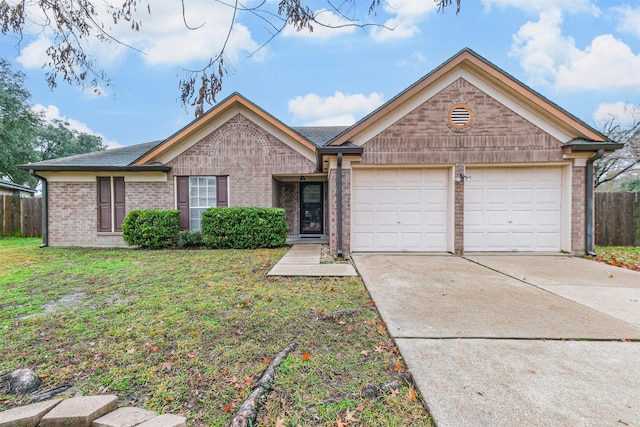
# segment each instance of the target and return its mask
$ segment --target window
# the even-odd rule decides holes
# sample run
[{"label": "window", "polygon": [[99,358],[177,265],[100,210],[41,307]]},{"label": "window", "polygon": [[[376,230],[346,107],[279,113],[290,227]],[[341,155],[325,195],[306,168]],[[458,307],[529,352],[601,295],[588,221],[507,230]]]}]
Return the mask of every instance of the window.
[{"label": "window", "polygon": [[181,213],[180,218],[180,226],[182,230],[190,229],[196,231],[201,229],[201,222],[202,214],[207,208],[219,206],[227,206],[227,176],[192,176],[190,177],[177,177],[177,206]]},{"label": "window", "polygon": [[98,208],[98,232],[122,232],[122,224],[125,214],[125,186],[124,177],[97,177]]}]

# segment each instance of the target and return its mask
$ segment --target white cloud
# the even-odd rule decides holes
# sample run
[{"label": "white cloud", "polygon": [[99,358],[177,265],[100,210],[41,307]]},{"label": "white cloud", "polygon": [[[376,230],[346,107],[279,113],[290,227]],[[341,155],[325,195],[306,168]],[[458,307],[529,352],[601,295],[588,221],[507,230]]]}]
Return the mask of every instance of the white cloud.
[{"label": "white cloud", "polygon": [[561,91],[584,90],[608,91],[613,90],[640,90],[640,54],[634,54],[628,45],[608,34],[595,37],[589,46],[582,50],[577,47],[574,38],[563,35],[561,29],[563,18],[561,10],[552,9],[540,13],[538,22],[528,22],[522,26],[514,37],[510,56],[517,58],[533,84],[550,85]]},{"label": "white cloud", "polygon": [[[142,22],[139,31],[132,31],[128,22],[121,22],[116,25],[112,23],[109,15],[103,12],[98,21],[112,37],[122,43],[100,43],[96,37],[89,37],[83,41],[88,52],[95,57],[101,68],[106,69],[120,65],[127,54],[137,53],[124,45],[131,46],[142,52],[142,56],[147,63],[154,65],[186,66],[189,62],[206,60],[217,55],[227,37],[233,14],[233,8],[218,2],[212,2],[208,0],[193,0],[185,3],[185,13],[184,20],[180,2],[156,2],[151,7],[151,14],[147,14],[145,7],[138,13]],[[44,31],[36,24],[30,24],[29,29],[34,34],[40,34],[35,40],[22,49],[19,62],[27,68],[41,68],[48,60],[45,52],[50,43],[50,31]],[[240,55],[249,55],[261,46],[253,39],[248,28],[241,23],[235,22],[225,50],[226,60],[237,61]],[[266,52],[252,56],[256,60],[262,58]],[[185,19],[189,26],[196,29],[185,28]]]},{"label": "white cloud", "polygon": [[431,13],[435,13],[437,9],[436,3],[432,1],[420,0],[389,0],[384,3],[384,11],[392,16],[383,25],[387,28],[374,27],[371,33],[371,37],[376,41],[381,42],[393,39],[403,39],[410,38],[420,32],[418,24],[422,21]]},{"label": "white cloud", "polygon": [[33,111],[43,116],[46,122],[52,122],[55,120],[60,120],[68,124],[69,128],[78,132],[84,133],[101,137],[103,139],[103,143],[109,148],[118,148],[123,146],[120,143],[114,140],[109,140],[103,135],[94,131],[87,125],[77,120],[68,118],[61,114],[59,108],[53,104],[46,107],[40,104],[37,104],[32,107]]},{"label": "white cloud", "polygon": [[372,111],[384,103],[382,93],[373,92],[367,96],[363,94],[344,94],[340,91],[336,91],[333,96],[325,97],[320,96],[314,93],[296,97],[288,101],[288,110],[296,119],[302,121],[306,126],[352,125],[359,118]]},{"label": "white cloud", "polygon": [[617,27],[618,31],[625,32],[632,34],[640,38],[640,7],[634,8],[626,5],[612,9],[617,16],[618,20],[618,25]]},{"label": "white cloud", "polygon": [[603,125],[609,121],[614,120],[622,126],[628,126],[640,120],[640,105],[636,105],[623,102],[618,102],[614,103],[601,103],[593,115],[594,122],[599,125]]},{"label": "white cloud", "polygon": [[590,13],[596,16],[600,15],[600,10],[589,0],[482,0],[486,11],[490,11],[493,6],[501,8],[515,8],[531,14],[538,14],[543,12],[552,10],[563,11],[567,13]]},{"label": "white cloud", "polygon": [[357,28],[352,22],[326,9],[322,9],[315,12],[317,23],[312,23],[313,31],[311,32],[307,30],[298,31],[291,25],[286,26],[282,33],[283,37],[295,37],[306,38],[325,39],[346,34],[353,33]]}]

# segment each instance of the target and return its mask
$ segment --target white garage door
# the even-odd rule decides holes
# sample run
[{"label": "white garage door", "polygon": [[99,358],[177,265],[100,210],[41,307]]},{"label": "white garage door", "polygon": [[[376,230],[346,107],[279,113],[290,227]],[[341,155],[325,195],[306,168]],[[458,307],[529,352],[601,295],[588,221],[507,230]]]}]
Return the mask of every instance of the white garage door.
[{"label": "white garage door", "polygon": [[353,169],[352,174],[351,243],[351,251],[447,251],[447,236],[449,188],[450,175],[448,169]]},{"label": "white garage door", "polygon": [[472,178],[465,183],[464,204],[464,251],[561,251],[562,197],[562,169],[558,167],[512,167],[510,168],[467,168],[465,173]]}]

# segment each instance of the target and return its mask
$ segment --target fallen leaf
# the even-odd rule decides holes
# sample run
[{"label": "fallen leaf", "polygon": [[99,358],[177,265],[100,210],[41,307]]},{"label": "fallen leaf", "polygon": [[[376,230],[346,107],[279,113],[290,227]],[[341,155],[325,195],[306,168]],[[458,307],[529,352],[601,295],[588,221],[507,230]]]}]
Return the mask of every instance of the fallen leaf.
[{"label": "fallen leaf", "polygon": [[265,358],[262,362],[263,364],[267,364],[267,365],[271,362],[271,358]]},{"label": "fallen leaf", "polygon": [[192,351],[187,353],[187,357],[191,359],[195,358],[199,353],[199,351],[198,350],[194,350]]},{"label": "fallen leaf", "polygon": [[161,368],[164,370],[170,371],[172,369],[173,363],[170,361],[166,361],[168,362],[164,362],[161,364]]},{"label": "fallen leaf", "polygon": [[252,382],[254,378],[254,376],[246,376],[244,382],[245,385],[250,385]]},{"label": "fallen leaf", "polygon": [[385,350],[381,347],[383,346],[376,346],[374,350],[376,352],[381,353]]},{"label": "fallen leaf", "polygon": [[353,422],[357,422],[361,420],[358,418],[353,417],[353,416],[357,411],[358,410],[349,411],[347,408],[346,412],[345,421],[346,423]]},{"label": "fallen leaf", "polygon": [[159,351],[159,347],[154,345],[155,346],[151,346],[150,349],[153,352],[157,352]]},{"label": "fallen leaf", "polygon": [[399,395],[399,390],[396,389],[392,387],[389,387],[389,390],[391,394],[395,396]]},{"label": "fallen leaf", "polygon": [[304,353],[302,356],[302,361],[307,361],[311,356],[311,354],[309,353]]},{"label": "fallen leaf", "polygon": [[223,408],[223,412],[227,413],[230,412],[233,406],[233,403],[231,402],[229,403]]},{"label": "fallen leaf", "polygon": [[344,325],[346,324],[346,321],[342,320],[337,322],[339,323],[337,324]]},{"label": "fallen leaf", "polygon": [[387,326],[386,322],[383,322],[379,325],[383,328],[386,328]]},{"label": "fallen leaf", "polygon": [[281,418],[279,419],[278,419],[275,425],[275,427],[286,427],[285,420]]},{"label": "fallen leaf", "polygon": [[364,350],[360,352],[361,355],[368,356],[368,351],[366,350]]},{"label": "fallen leaf", "polygon": [[129,354],[133,354],[136,350],[133,348],[131,348],[127,350],[128,355]]},{"label": "fallen leaf", "polygon": [[364,409],[364,404],[361,402],[360,401],[356,407],[356,410],[361,411]]},{"label": "fallen leaf", "polygon": [[413,402],[417,402],[418,401],[417,396],[415,390],[416,389],[412,386],[409,390],[408,392],[408,396]]},{"label": "fallen leaf", "polygon": [[347,330],[349,333],[353,332],[354,328],[352,326],[348,326]]},{"label": "fallen leaf", "polygon": [[345,425],[339,417],[337,420],[336,418],[336,426],[339,427],[345,427]]},{"label": "fallen leaf", "polygon": [[399,374],[400,373],[403,371],[403,367],[401,363],[397,362],[396,363],[396,370]]}]

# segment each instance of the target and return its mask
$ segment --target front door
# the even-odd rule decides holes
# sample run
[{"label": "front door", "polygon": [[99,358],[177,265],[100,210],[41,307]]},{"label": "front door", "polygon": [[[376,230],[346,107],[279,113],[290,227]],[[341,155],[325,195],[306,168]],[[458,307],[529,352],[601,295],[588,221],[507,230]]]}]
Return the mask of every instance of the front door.
[{"label": "front door", "polygon": [[300,234],[323,234],[323,182],[300,182]]}]

